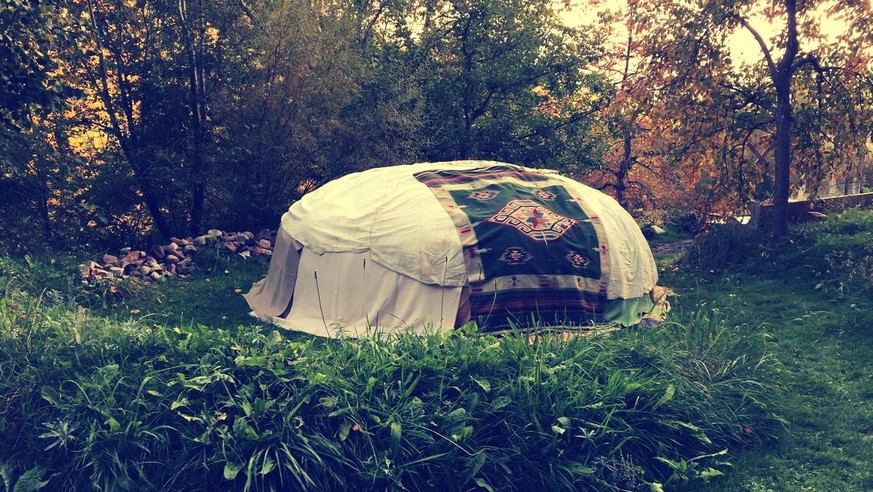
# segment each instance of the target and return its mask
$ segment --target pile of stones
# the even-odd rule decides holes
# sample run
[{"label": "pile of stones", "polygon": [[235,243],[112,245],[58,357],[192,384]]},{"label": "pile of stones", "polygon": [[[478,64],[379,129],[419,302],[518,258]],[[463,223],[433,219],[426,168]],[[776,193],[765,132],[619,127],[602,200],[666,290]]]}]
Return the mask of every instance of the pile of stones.
[{"label": "pile of stones", "polygon": [[117,255],[105,254],[100,261],[89,261],[80,265],[83,280],[100,280],[120,278],[131,278],[152,281],[159,281],[170,277],[186,275],[196,268],[194,257],[200,248],[216,247],[244,258],[260,255],[271,256],[275,239],[275,232],[265,229],[256,234],[249,231],[239,232],[226,232],[216,229],[211,229],[205,235],[183,238],[172,237],[166,245],[157,244],[147,251],[135,250],[130,247],[122,248]]}]

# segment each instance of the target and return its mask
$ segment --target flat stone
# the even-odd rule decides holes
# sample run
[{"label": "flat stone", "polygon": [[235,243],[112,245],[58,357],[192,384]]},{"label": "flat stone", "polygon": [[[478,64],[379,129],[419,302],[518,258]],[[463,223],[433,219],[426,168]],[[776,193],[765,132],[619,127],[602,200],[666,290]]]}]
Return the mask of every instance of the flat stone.
[{"label": "flat stone", "polygon": [[108,265],[113,266],[118,264],[118,259],[116,256],[108,254],[103,255],[103,260],[104,264]]},{"label": "flat stone", "polygon": [[131,251],[126,255],[123,261],[132,262],[141,261],[139,260],[145,256],[143,252],[139,251]]}]

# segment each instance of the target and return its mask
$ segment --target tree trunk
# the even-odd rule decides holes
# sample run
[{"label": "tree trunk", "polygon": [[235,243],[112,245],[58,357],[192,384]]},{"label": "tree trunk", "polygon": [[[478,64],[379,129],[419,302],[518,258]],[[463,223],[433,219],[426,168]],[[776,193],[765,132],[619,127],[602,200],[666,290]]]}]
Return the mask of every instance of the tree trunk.
[{"label": "tree trunk", "polygon": [[461,141],[459,143],[458,155],[459,159],[464,160],[469,159],[469,153],[472,136],[472,122],[468,115],[468,112],[465,108],[465,113],[464,118],[465,122],[464,127],[464,131],[461,137]]},{"label": "tree trunk", "polygon": [[[775,116],[776,126],[775,168],[773,202],[774,210],[773,237],[775,241],[781,239],[786,235],[788,218],[787,210],[790,188],[791,142],[791,104],[787,87],[783,91],[777,87],[777,104]],[[787,79],[784,84],[789,85]]]},{"label": "tree trunk", "polygon": [[788,224],[787,210],[790,188],[792,114],[791,95],[791,81],[794,69],[793,65],[799,49],[797,22],[796,0],[785,0],[787,18],[786,49],[784,54],[777,66],[771,66],[771,75],[777,95],[777,103],[775,111],[776,137],[774,177],[774,192],[773,197],[774,213],[773,236],[774,241],[781,240],[787,234]]},{"label": "tree trunk", "polygon": [[155,226],[163,238],[168,241],[174,235],[171,228],[160,209],[156,194],[150,182],[144,180],[140,180],[139,187],[143,195],[144,201],[153,219]]},{"label": "tree trunk", "polygon": [[[92,1],[88,0],[87,7],[91,23],[90,33],[95,44],[98,58],[98,73],[93,82],[103,103],[111,125],[110,133],[118,140],[121,150],[132,170],[136,182],[148,210],[153,219],[155,226],[163,237],[167,240],[174,235],[160,207],[157,194],[146,172],[147,166],[142,163],[139,140],[136,134],[137,121],[134,116],[133,104],[123,73],[122,57],[116,52],[124,49],[117,46],[107,50],[104,41],[111,40],[98,26],[98,20]],[[113,53],[116,61],[116,88],[118,92],[123,115],[126,119],[126,131],[122,126],[115,111],[117,101],[110,91],[110,75],[105,52]],[[118,31],[122,31],[119,26]]]},{"label": "tree trunk", "polygon": [[624,152],[622,160],[616,175],[615,187],[616,199],[622,207],[627,208],[625,193],[626,189],[626,181],[633,162],[632,145],[633,137],[627,132],[624,137]]},{"label": "tree trunk", "polygon": [[[615,187],[616,199],[623,208],[627,209],[625,193],[627,187],[626,182],[633,163],[633,132],[630,125],[636,123],[636,113],[634,110],[632,118],[624,127],[623,144],[623,154],[621,162],[615,176]],[[625,45],[624,64],[620,86],[621,90],[628,90],[628,82],[630,75],[630,62],[632,54],[633,42],[633,37],[629,34]]]},{"label": "tree trunk", "polygon": [[182,31],[188,58],[189,100],[189,108],[191,119],[193,147],[191,158],[191,169],[190,178],[191,200],[189,230],[194,235],[198,235],[201,228],[205,193],[203,155],[205,138],[204,121],[206,117],[204,76],[202,63],[203,49],[202,45],[203,31],[203,17],[202,2],[198,1],[197,8],[198,35],[196,41],[189,25],[187,1],[183,0],[179,4]]},{"label": "tree trunk", "polygon": [[[138,157],[128,150],[124,153],[134,172],[133,173],[147,208],[151,215],[155,226],[165,240],[169,240],[174,234],[160,207],[157,193],[152,185],[151,181],[147,178],[146,173],[142,166],[137,162]],[[122,145],[123,150],[126,146]]]}]

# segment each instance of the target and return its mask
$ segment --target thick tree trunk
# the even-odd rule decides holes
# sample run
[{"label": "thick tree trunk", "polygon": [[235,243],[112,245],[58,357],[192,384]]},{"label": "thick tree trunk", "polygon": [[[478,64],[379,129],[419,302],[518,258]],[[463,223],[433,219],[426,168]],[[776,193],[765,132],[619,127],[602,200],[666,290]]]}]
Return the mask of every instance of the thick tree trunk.
[{"label": "thick tree trunk", "polygon": [[775,112],[776,134],[774,190],[773,200],[774,204],[774,213],[773,236],[774,241],[780,240],[787,234],[788,224],[787,208],[790,190],[790,171],[792,158],[791,151],[792,114],[791,95],[791,82],[794,69],[794,62],[799,49],[796,0],[785,0],[787,17],[786,48],[783,57],[776,66],[771,66],[771,75],[777,95],[777,103]]},{"label": "thick tree trunk", "polygon": [[775,115],[776,129],[774,189],[773,198],[774,211],[773,236],[774,240],[778,240],[786,236],[788,219],[787,210],[790,188],[791,142],[791,116],[792,110],[788,88],[789,82],[787,79],[784,83],[785,87],[784,91],[777,88],[777,105]]},{"label": "thick tree trunk", "polygon": [[192,191],[191,218],[189,226],[190,232],[194,235],[200,235],[202,224],[203,206],[205,201],[205,186],[203,182],[199,180],[194,186]]},{"label": "thick tree trunk", "polygon": [[472,122],[469,117],[465,113],[465,119],[464,132],[459,143],[458,156],[459,159],[464,160],[468,159],[470,154],[470,146],[472,139]]}]

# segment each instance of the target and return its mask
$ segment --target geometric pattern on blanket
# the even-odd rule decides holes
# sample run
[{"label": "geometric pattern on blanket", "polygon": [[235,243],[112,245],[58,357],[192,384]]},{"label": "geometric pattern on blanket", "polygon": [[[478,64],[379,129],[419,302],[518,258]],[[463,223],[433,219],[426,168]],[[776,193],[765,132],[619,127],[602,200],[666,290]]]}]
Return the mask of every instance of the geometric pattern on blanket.
[{"label": "geometric pattern on blanket", "polygon": [[431,190],[454,223],[463,247],[472,318],[482,331],[504,330],[510,326],[527,327],[535,323],[582,325],[599,322],[603,313],[609,276],[609,252],[600,219],[592,214],[584,199],[565,187],[561,181],[542,172],[510,165],[493,165],[474,170],[435,170],[416,173],[415,178]]}]

